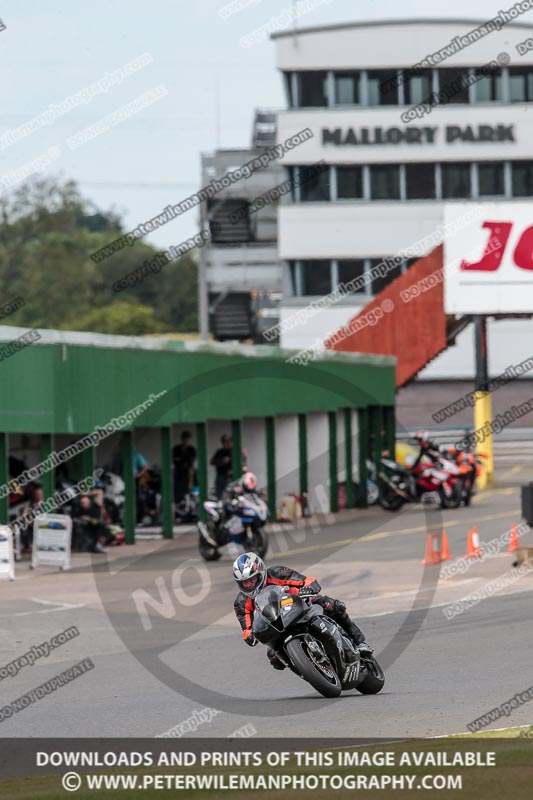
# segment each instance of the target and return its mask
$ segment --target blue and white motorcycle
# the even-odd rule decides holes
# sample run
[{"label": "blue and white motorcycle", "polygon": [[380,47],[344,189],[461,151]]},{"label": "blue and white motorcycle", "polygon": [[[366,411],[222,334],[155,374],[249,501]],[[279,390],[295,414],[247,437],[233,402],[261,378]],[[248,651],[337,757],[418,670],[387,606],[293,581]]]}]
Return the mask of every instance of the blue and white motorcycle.
[{"label": "blue and white motorcycle", "polygon": [[269,514],[268,506],[256,491],[243,490],[242,482],[239,481],[229,486],[223,499],[219,501],[209,500],[203,503],[207,518],[206,522],[198,521],[197,525],[199,533],[199,553],[207,561],[214,561],[221,558],[221,548],[227,548],[233,558],[241,552],[254,552],[264,558],[268,548],[268,540],[265,527]]}]

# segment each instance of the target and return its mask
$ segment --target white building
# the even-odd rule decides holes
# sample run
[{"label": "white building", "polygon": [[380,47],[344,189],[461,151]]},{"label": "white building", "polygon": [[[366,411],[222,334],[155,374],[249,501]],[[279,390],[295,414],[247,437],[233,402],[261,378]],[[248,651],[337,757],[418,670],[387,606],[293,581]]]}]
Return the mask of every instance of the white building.
[{"label": "white building", "polygon": [[[281,266],[278,259],[276,207],[268,202],[260,209],[253,209],[253,201],[284,181],[284,170],[275,159],[264,168],[254,170],[249,177],[231,183],[202,204],[202,227],[210,227],[210,240],[204,252],[209,316],[209,329],[216,339],[246,339],[260,337],[261,326],[268,327],[277,321],[277,317],[272,319],[267,316],[281,296]],[[208,154],[201,154],[201,184],[204,188],[212,181],[220,181],[228,174],[253,160],[276,142],[276,116],[274,111],[259,109],[255,114],[250,148],[220,149]]]},{"label": "white building", "polygon": [[[323,159],[330,168],[294,189],[292,202],[280,205],[278,215],[279,256],[283,263],[282,322],[315,298],[362,274],[387,257],[395,256],[433,233],[443,222],[444,202],[509,200],[533,197],[533,52],[518,46],[533,36],[533,25],[524,24],[517,11],[517,20],[491,32],[481,28],[483,20],[428,19],[383,21],[333,25],[274,34],[278,67],[283,73],[288,109],[278,115],[278,143],[308,127],[314,137],[283,155],[282,162],[301,181],[307,167]],[[302,323],[282,333],[282,345],[301,348],[324,339],[360,311],[366,302],[412,262],[407,258],[396,269]],[[533,345],[533,322],[527,319],[489,323],[490,373],[503,372],[511,361],[531,356]],[[456,346],[445,352],[420,374],[426,378],[473,378],[474,371],[471,327],[459,336]],[[418,112],[408,110],[438,91],[447,93],[442,103]],[[414,74],[405,71],[424,59],[425,68]]]}]

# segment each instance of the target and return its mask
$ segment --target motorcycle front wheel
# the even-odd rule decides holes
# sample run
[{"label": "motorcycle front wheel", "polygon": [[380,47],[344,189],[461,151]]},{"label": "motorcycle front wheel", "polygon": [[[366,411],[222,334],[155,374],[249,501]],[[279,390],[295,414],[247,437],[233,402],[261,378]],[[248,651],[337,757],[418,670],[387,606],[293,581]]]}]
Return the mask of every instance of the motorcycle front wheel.
[{"label": "motorcycle front wheel", "polygon": [[441,501],[442,508],[447,509],[455,509],[460,507],[463,496],[462,481],[458,481],[451,486],[452,490],[450,496],[447,496],[443,488],[439,487],[439,494]]},{"label": "motorcycle front wheel", "polygon": [[308,651],[306,643],[302,638],[296,638],[288,642],[285,647],[287,653],[292,663],[300,675],[318,692],[325,697],[334,698],[340,695],[342,690],[341,681],[332,666],[321,668],[311,657]]},{"label": "motorcycle front wheel", "polygon": [[405,499],[396,493],[392,488],[385,484],[379,488],[379,503],[384,510],[395,511],[400,509],[406,501]]},{"label": "motorcycle front wheel", "polygon": [[463,502],[465,507],[470,506],[474,492],[474,480],[465,482],[463,492]]}]

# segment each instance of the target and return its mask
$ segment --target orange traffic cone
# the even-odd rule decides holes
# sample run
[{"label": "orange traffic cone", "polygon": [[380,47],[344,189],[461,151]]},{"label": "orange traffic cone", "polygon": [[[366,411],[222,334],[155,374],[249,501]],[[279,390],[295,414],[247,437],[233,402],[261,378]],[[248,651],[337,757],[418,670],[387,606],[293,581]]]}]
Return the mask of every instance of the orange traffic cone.
[{"label": "orange traffic cone", "polygon": [[449,549],[446,531],[443,529],[441,536],[441,551],[440,553],[441,561],[451,560],[452,558]]},{"label": "orange traffic cone", "polygon": [[432,534],[427,534],[426,541],[426,547],[424,559],[421,564],[425,566],[438,564],[441,560],[441,556],[439,542],[439,533],[434,533]]},{"label": "orange traffic cone", "polygon": [[467,548],[467,552],[466,557],[478,557],[482,555],[482,550],[479,544],[479,538],[477,525],[468,531]]},{"label": "orange traffic cone", "polygon": [[519,548],[519,543],[518,538],[517,529],[515,524],[513,524],[511,530],[509,545],[507,552],[509,553],[513,552]]}]

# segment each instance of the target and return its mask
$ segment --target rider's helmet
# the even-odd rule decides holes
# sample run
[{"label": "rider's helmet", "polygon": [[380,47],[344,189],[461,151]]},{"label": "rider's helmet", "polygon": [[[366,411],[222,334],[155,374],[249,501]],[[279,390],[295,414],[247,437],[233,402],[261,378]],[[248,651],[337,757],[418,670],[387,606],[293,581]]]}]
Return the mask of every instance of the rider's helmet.
[{"label": "rider's helmet", "polygon": [[241,484],[244,491],[253,492],[257,487],[257,479],[254,473],[248,471],[241,477]]},{"label": "rider's helmet", "polygon": [[233,562],[233,576],[240,590],[246,595],[250,597],[255,597],[261,590],[265,583],[267,575],[267,569],[263,560],[256,554],[252,552],[248,552],[241,555]]},{"label": "rider's helmet", "polygon": [[430,441],[430,436],[429,431],[425,430],[420,430],[415,433],[415,438],[421,448],[428,448]]}]

